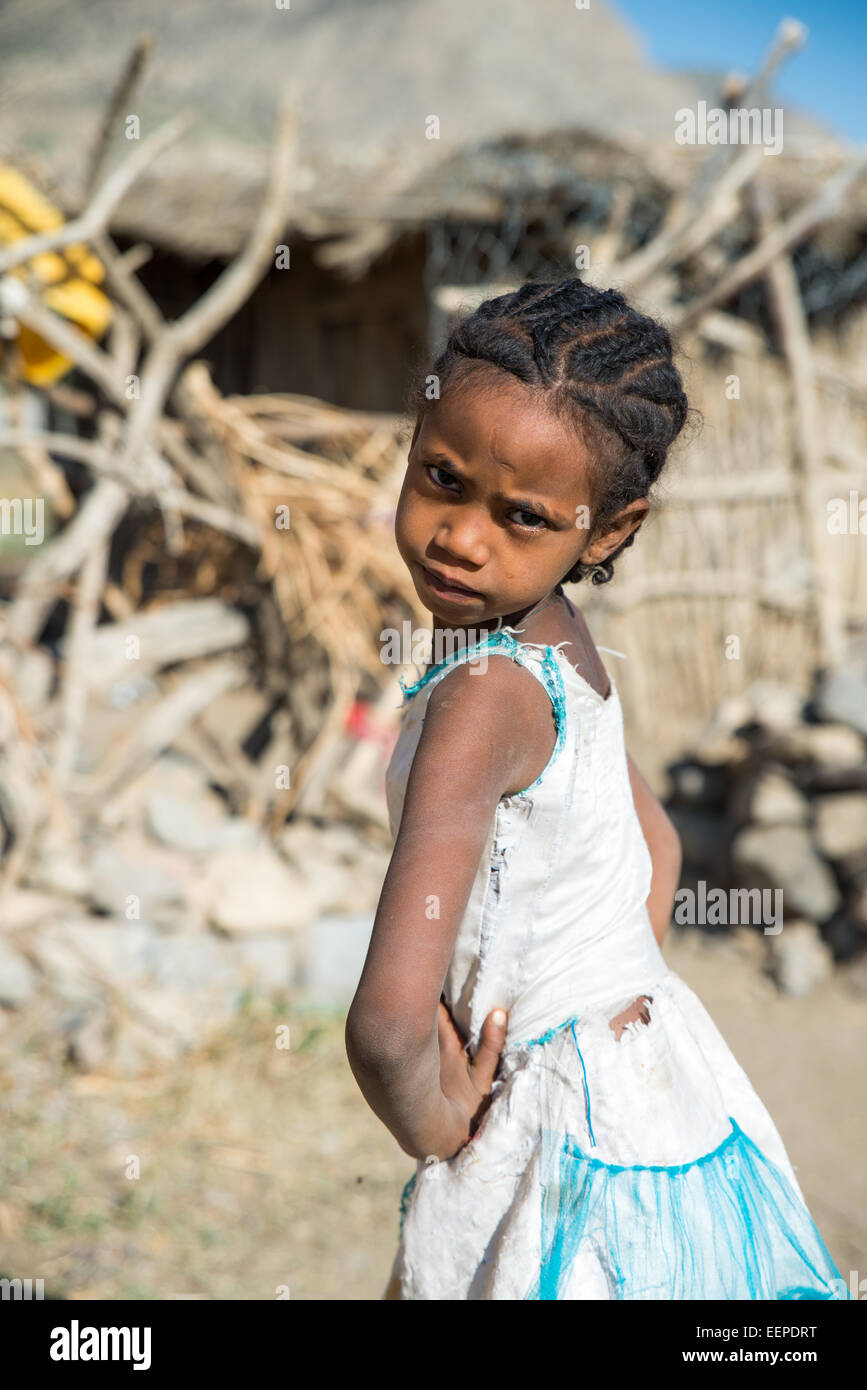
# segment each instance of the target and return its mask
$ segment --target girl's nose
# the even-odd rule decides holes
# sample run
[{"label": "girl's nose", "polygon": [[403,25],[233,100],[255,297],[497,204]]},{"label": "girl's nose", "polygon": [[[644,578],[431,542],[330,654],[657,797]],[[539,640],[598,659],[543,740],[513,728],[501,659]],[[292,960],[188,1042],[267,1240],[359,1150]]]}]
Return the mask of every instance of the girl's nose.
[{"label": "girl's nose", "polygon": [[437,547],[454,558],[480,567],[486,563],[489,556],[489,549],[483,528],[478,522],[467,516],[460,518],[450,517],[447,521],[443,521],[435,532],[434,542]]}]

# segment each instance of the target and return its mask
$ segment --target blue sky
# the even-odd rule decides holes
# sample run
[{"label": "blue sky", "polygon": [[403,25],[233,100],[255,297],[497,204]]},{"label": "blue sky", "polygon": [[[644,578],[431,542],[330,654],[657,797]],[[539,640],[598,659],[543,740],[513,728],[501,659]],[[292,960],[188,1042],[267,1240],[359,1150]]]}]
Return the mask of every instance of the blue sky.
[{"label": "blue sky", "polygon": [[789,8],[785,0],[620,0],[618,0],[610,3],[641,35],[647,55],[659,67],[738,69],[750,75],[757,70],[781,18],[789,16],[802,21],[810,31],[805,46],[785,64],[775,86],[776,94],[820,118],[823,123],[854,142],[867,142],[867,3],[863,0],[793,1]]}]

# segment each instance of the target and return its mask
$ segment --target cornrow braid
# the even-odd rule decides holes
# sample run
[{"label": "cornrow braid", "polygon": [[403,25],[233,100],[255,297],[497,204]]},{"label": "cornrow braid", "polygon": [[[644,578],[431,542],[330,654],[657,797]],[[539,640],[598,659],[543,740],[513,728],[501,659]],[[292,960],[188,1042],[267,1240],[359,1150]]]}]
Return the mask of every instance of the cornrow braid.
[{"label": "cornrow braid", "polygon": [[[528,386],[540,388],[554,412],[571,422],[588,446],[594,462],[591,486],[594,498],[593,534],[602,533],[622,509],[635,499],[645,497],[661,473],[670,447],[687,420],[688,404],[673,357],[671,336],[663,325],[633,309],[616,289],[600,290],[575,277],[556,282],[527,282],[514,292],[485,301],[473,313],[455,325],[434,365],[441,395],[448,386],[458,386],[482,363],[509,373]],[[611,580],[614,561],[634,540],[638,527],[600,565],[577,564],[560,582],[578,582],[590,572],[594,585]],[[423,381],[410,388],[410,412],[420,414],[428,404]]]}]

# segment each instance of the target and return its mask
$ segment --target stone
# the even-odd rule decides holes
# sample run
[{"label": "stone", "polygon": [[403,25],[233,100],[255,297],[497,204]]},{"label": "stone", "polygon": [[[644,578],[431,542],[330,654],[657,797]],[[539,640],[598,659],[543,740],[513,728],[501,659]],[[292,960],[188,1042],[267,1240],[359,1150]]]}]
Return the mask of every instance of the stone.
[{"label": "stone", "polygon": [[789,686],[769,679],[754,681],[746,692],[751,706],[753,721],[769,732],[781,732],[793,729],[798,726],[802,717],[803,697]]},{"label": "stone", "polygon": [[238,958],[240,975],[246,987],[258,994],[282,993],[290,990],[295,982],[298,974],[299,939],[292,936],[273,934],[238,936],[231,946]]},{"label": "stone", "polygon": [[224,849],[251,847],[264,840],[261,830],[252,822],[230,814],[225,800],[212,787],[201,765],[177,754],[165,754],[149,772],[143,799],[145,822],[150,833],[163,845],[186,854],[205,856]]},{"label": "stone", "polygon": [[739,779],[732,794],[731,811],[734,820],[740,824],[749,823],[764,825],[786,824],[807,825],[810,814],[809,803],[784,772],[771,766],[763,768],[753,775]]},{"label": "stone", "polygon": [[78,954],[70,940],[64,922],[57,922],[34,933],[28,941],[29,952],[53,995],[73,1009],[89,1009],[99,998],[101,990],[99,981]]},{"label": "stone", "polygon": [[194,871],[179,854],[151,845],[133,834],[114,837],[99,843],[92,853],[90,862],[91,902],[109,915],[135,920],[172,923],[187,912],[191,903]]},{"label": "stone", "polygon": [[831,870],[816,852],[809,832],[805,827],[790,825],[750,826],[737,833],[731,847],[732,863],[738,879],[747,887],[753,886],[779,888],[783,890],[783,910],[786,917],[804,916],[819,923],[830,917],[841,904],[841,895]]},{"label": "stone", "polygon": [[305,820],[286,826],[279,837],[279,850],[305,878],[314,900],[316,915],[362,915],[377,906],[390,854],[384,847],[371,844],[365,837],[350,827],[337,825],[320,828]]},{"label": "stone", "polygon": [[350,916],[322,916],[304,934],[296,984],[310,1002],[326,1006],[347,1007],[354,996],[366,957],[374,921],[374,914]]},{"label": "stone", "polygon": [[852,792],[818,796],[814,799],[816,840],[823,854],[834,862],[867,853],[867,793]]},{"label": "stone", "polygon": [[867,663],[853,662],[844,665],[828,674],[823,681],[816,702],[816,709],[821,719],[828,722],[842,722],[867,738]]},{"label": "stone", "polygon": [[778,735],[768,747],[773,756],[783,762],[795,764],[804,762],[815,763],[831,768],[857,767],[865,762],[865,739],[855,730],[844,724],[804,724]]},{"label": "stone", "polygon": [[769,939],[769,956],[772,973],[781,990],[794,998],[802,998],[809,994],[819,985],[829,980],[833,973],[833,956],[814,923],[804,920],[786,922],[781,933]]},{"label": "stone", "polygon": [[185,993],[172,987],[151,987],[138,992],[135,999],[135,1013],[137,1020],[147,1026],[157,1035],[166,1039],[165,1050],[171,1054],[172,1048],[186,1050],[206,1045],[227,1028],[237,1014],[243,994],[243,986],[239,973],[233,968],[227,976],[225,988],[211,988]]},{"label": "stone", "polygon": [[0,938],[0,1005],[8,1008],[21,1009],[35,994],[38,982],[36,974],[24,956],[7,940]]},{"label": "stone", "polygon": [[720,807],[724,799],[728,780],[725,768],[708,766],[688,759],[684,759],[669,765],[667,769],[672,789],[672,796],[683,802],[695,805],[710,807]]},{"label": "stone", "polygon": [[248,849],[233,849],[220,852],[207,861],[203,871],[201,904],[208,919],[214,926],[228,933],[293,932],[300,930],[312,920],[315,912],[315,901],[304,877],[281,860],[268,844]]},{"label": "stone", "polygon": [[87,994],[65,988],[61,996],[79,1006],[67,1022],[69,1057],[82,1070],[98,1069],[131,1076],[178,1059],[191,1049],[208,1043],[228,1027],[240,1007],[245,981],[244,969],[232,944],[207,931],[191,931],[168,937],[151,923],[82,917],[67,920],[56,929],[56,936],[79,961],[91,988]]},{"label": "stone", "polygon": [[179,797],[155,788],[148,796],[146,802],[146,820],[149,831],[160,843],[184,853],[199,856],[205,856],[224,849],[253,847],[261,838],[261,832],[255,824],[237,817],[227,815],[214,794],[194,800]]},{"label": "stone", "polygon": [[713,741],[735,735],[738,729],[749,724],[753,717],[753,703],[747,695],[742,694],[728,697],[720,702],[712,718],[706,726],[701,737]]},{"label": "stone", "polygon": [[675,803],[666,807],[667,813],[680,837],[684,862],[690,865],[701,867],[716,876],[727,834],[727,823],[724,818],[699,808]]},{"label": "stone", "polygon": [[292,821],[281,830],[279,837],[279,850],[301,868],[323,859],[346,864],[354,864],[363,852],[366,842],[357,830],[345,825],[335,824],[320,827],[307,820]]}]

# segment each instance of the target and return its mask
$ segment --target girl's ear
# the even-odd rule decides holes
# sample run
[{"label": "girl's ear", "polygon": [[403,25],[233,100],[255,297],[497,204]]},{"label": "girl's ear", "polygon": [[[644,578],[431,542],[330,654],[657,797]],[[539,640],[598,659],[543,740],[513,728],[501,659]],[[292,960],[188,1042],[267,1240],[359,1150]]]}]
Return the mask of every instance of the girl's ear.
[{"label": "girl's ear", "polygon": [[645,498],[635,500],[620,512],[599,536],[589,545],[580,557],[582,564],[596,564],[603,563],[607,556],[619,548],[630,535],[639,529],[650,509],[649,501]]}]

